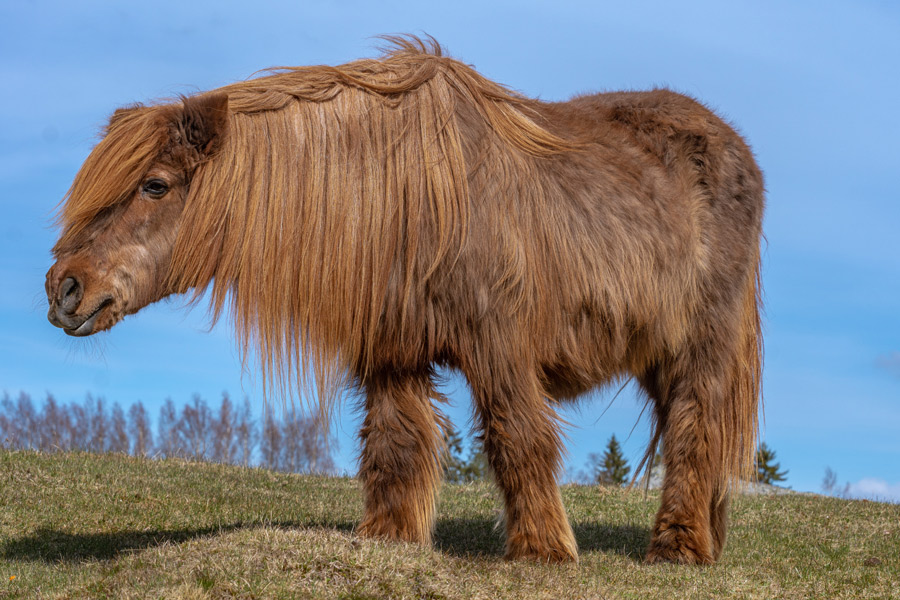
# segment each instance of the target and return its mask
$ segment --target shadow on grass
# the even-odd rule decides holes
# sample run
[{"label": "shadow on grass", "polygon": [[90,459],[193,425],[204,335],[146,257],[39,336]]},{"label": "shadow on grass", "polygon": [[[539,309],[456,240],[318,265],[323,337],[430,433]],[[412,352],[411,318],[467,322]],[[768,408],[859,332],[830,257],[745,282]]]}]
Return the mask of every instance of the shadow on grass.
[{"label": "shadow on grass", "polygon": [[[167,544],[177,544],[194,539],[222,534],[241,529],[272,527],[295,529],[321,528],[346,533],[354,531],[355,523],[317,523],[305,521],[282,521],[278,522],[242,522],[208,527],[141,531],[127,530],[110,533],[72,533],[50,528],[40,529],[28,536],[4,541],[0,547],[0,557],[9,560],[43,561],[49,563],[72,562],[87,560],[112,560],[124,553]],[[504,533],[491,519],[443,519],[438,521],[434,535],[434,548],[449,555],[459,557],[502,557],[504,553]],[[596,551],[623,555],[641,562],[650,537],[650,528],[631,525],[618,525],[606,523],[577,523],[573,528],[580,553]]]},{"label": "shadow on grass", "polygon": [[[444,553],[461,557],[502,557],[505,552],[503,527],[496,527],[494,521],[487,519],[444,519],[437,522],[434,537],[435,547]],[[580,554],[595,551],[623,555],[637,562],[643,561],[646,549],[650,540],[650,527],[628,524],[582,522],[574,525],[573,529]]]},{"label": "shadow on grass", "polygon": [[350,523],[324,524],[285,521],[281,522],[259,522],[237,523],[209,527],[140,531],[127,530],[110,533],[70,533],[50,528],[40,529],[30,535],[17,539],[5,540],[0,547],[0,557],[9,560],[43,561],[49,563],[74,562],[86,560],[109,560],[128,552],[171,543],[176,544],[194,539],[222,534],[241,529],[252,529],[264,527],[293,528],[313,528],[320,527],[343,532],[351,532],[355,525]]}]

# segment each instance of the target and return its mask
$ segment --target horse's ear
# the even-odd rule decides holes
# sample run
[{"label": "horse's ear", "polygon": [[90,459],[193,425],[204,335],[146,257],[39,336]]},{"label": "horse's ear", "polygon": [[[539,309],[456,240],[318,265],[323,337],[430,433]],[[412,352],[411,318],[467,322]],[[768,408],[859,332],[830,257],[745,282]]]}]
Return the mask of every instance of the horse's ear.
[{"label": "horse's ear", "polygon": [[182,141],[196,150],[202,155],[209,155],[215,152],[221,145],[227,132],[228,118],[228,97],[226,93],[214,92],[184,99],[181,116],[180,129],[183,136]]}]

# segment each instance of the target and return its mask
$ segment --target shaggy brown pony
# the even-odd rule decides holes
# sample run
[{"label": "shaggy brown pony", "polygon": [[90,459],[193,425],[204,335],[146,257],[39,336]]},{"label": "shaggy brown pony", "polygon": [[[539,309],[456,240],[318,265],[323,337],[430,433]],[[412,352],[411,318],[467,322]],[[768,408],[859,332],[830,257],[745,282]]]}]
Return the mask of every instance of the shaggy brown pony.
[{"label": "shaggy brown pony", "polygon": [[50,322],[79,337],[110,328],[124,316],[171,294],[210,289],[214,319],[229,305],[243,351],[259,355],[267,382],[285,395],[314,382],[323,405],[348,382],[365,393],[361,464],[366,509],[358,531],[365,536],[430,543],[446,426],[434,380],[435,364],[458,369],[469,382],[485,452],[505,503],[507,556],[556,561],[577,560],[576,544],[557,486],[562,444],[556,405],[623,376],[634,376],[652,402],[655,426],[649,453],[662,441],[667,475],[646,560],[712,564],[723,551],[729,484],[752,466],[756,440],[761,360],[758,287],[763,181],[749,148],[735,131],[698,102],[667,90],[586,95],[561,103],[543,103],[517,95],[415,38],[400,38],[384,57],[338,66],[283,68],[267,75],[175,101],[118,110],[77,176],[60,210],[61,234],[46,282]]}]

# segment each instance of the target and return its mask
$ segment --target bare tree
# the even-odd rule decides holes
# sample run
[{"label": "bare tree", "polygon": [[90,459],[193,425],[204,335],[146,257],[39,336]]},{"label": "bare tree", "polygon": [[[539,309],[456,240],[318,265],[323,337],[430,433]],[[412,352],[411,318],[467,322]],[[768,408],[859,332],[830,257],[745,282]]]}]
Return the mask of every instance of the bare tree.
[{"label": "bare tree", "polygon": [[28,394],[21,392],[16,403],[12,418],[15,427],[13,431],[14,447],[23,449],[28,448],[34,449],[38,447],[38,414],[34,407],[31,398]]},{"label": "bare tree", "polygon": [[84,405],[72,403],[65,406],[65,411],[68,416],[70,428],[69,432],[70,438],[70,448],[74,450],[88,451],[89,447],[90,418]]},{"label": "bare tree", "polygon": [[259,435],[255,420],[253,418],[249,400],[245,395],[242,407],[235,415],[234,428],[236,439],[236,454],[239,459],[242,466],[250,466],[256,446],[258,441]]},{"label": "bare tree", "polygon": [[87,446],[86,450],[99,453],[104,452],[106,449],[109,424],[104,401],[102,398],[94,398],[89,393],[85,402],[88,425]]},{"label": "bare tree", "polygon": [[292,410],[281,423],[281,469],[288,472],[299,472],[308,468],[307,459],[303,446],[303,423],[301,418]]},{"label": "bare tree", "polygon": [[333,469],[333,464],[325,464],[330,462],[326,442],[320,432],[317,421],[313,418],[307,417],[292,409],[286,416],[282,424],[282,469],[289,472],[321,472]]},{"label": "bare tree", "polygon": [[127,429],[127,424],[124,413],[121,407],[118,403],[114,403],[111,410],[110,424],[107,443],[106,447],[108,452],[113,452],[127,454],[130,449],[130,442]]},{"label": "bare tree", "polygon": [[271,410],[267,408],[265,412],[261,441],[262,466],[275,470],[282,470],[282,434],[280,425],[274,418]]},{"label": "bare tree", "polygon": [[12,440],[14,435],[13,430],[14,425],[10,417],[12,413],[10,409],[12,405],[8,392],[4,391],[2,400],[0,400],[0,447],[13,447]]},{"label": "bare tree", "polygon": [[826,467],[825,474],[821,487],[824,494],[846,499],[850,497],[850,483],[848,482],[842,488],[838,482],[837,475],[830,467]]},{"label": "bare tree", "polygon": [[39,419],[40,423],[38,427],[39,449],[43,451],[62,451],[69,450],[71,446],[70,439],[71,426],[68,415],[64,407],[60,407],[53,395],[47,394]]},{"label": "bare tree", "polygon": [[332,436],[326,436],[319,420],[311,416],[302,417],[301,435],[303,451],[307,458],[307,466],[306,471],[314,473],[329,473],[334,472],[336,468],[332,456],[332,449],[337,446],[337,440]]},{"label": "bare tree", "polygon": [[52,395],[48,395],[40,411],[36,410],[29,396],[22,392],[15,401],[5,392],[0,400],[0,446],[15,448],[32,448],[43,451],[76,450],[95,452],[118,452],[146,456],[155,451],[162,457],[182,457],[248,466],[256,462],[258,446],[261,457],[260,465],[276,470],[296,472],[332,472],[336,468],[331,453],[337,440],[323,434],[317,419],[292,411],[281,421],[271,410],[266,412],[261,429],[254,418],[249,400],[246,396],[241,405],[236,407],[227,394],[223,394],[218,410],[213,412],[198,394],[178,412],[171,398],[167,398],[160,409],[155,444],[150,417],[141,402],[134,402],[126,413],[118,403],[108,405],[103,398],[87,395],[83,403],[60,404]]},{"label": "bare tree", "polygon": [[131,440],[131,451],[134,456],[147,456],[153,449],[152,434],[149,417],[142,403],[139,401],[132,404],[129,410],[129,422],[128,429]]},{"label": "bare tree", "polygon": [[181,417],[178,422],[177,431],[182,445],[186,450],[186,456],[194,460],[205,460],[209,458],[209,447],[212,417],[207,404],[199,395],[195,394],[192,398],[192,402],[185,405],[182,410]]},{"label": "bare tree", "polygon": [[12,400],[8,393],[4,392],[3,398],[0,402],[0,408],[2,408],[2,416],[0,416],[0,432],[2,436],[0,440],[4,446],[13,449],[19,449],[28,447],[31,433],[29,429],[35,423],[27,421],[34,418],[34,411],[30,398],[27,394],[21,393],[16,401]]},{"label": "bare tree", "polygon": [[167,398],[160,410],[160,414],[157,426],[157,449],[160,455],[167,458],[179,456],[184,456],[185,452],[180,443],[180,437],[177,430],[178,417],[174,405],[171,398]]},{"label": "bare tree", "polygon": [[227,393],[223,393],[222,400],[211,428],[211,460],[222,463],[234,463],[237,448],[236,443],[235,420],[236,416],[229,397]]},{"label": "bare tree", "polygon": [[822,491],[827,495],[831,495],[837,487],[837,475],[828,465],[825,470],[825,475],[822,484]]},{"label": "bare tree", "polygon": [[314,417],[292,409],[286,413],[281,421],[276,420],[272,412],[268,412],[264,423],[263,442],[263,464],[269,468],[289,472],[301,473],[305,472],[322,473],[333,472],[335,468],[330,449],[336,445],[336,440],[323,434],[319,421]]}]

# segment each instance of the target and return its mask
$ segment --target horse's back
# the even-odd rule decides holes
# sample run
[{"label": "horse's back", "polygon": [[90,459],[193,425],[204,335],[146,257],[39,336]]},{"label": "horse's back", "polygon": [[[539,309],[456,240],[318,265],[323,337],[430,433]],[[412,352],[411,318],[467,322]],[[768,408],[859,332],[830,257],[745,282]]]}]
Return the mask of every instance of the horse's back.
[{"label": "horse's back", "polygon": [[[582,277],[560,284],[550,304],[570,316],[565,321],[579,324],[585,311],[595,315],[591,328],[569,326],[559,333],[564,347],[574,335],[575,347],[592,348],[592,361],[605,364],[605,369],[637,371],[653,355],[679,346],[716,313],[731,312],[756,268],[763,207],[763,179],[747,144],[731,126],[697,101],[667,89],[644,92],[617,92],[578,97],[567,102],[542,105],[541,109],[554,133],[587,143],[580,155],[553,167],[559,185],[567,190],[570,209],[568,251],[555,255],[559,272],[579,272]],[[562,373],[561,381],[576,379],[563,367],[572,357],[548,368]]]},{"label": "horse's back", "polygon": [[[733,127],[701,103],[687,96],[665,89],[641,92],[613,92],[579,96],[567,102],[543,104],[544,115],[556,133],[584,141],[598,168],[599,177],[607,180],[629,173],[643,194],[641,201],[649,203],[662,220],[688,225],[692,230],[681,233],[700,237],[714,255],[708,259],[734,260],[749,265],[753,260],[751,249],[758,246],[764,203],[764,186],[762,174],[747,143]],[[691,223],[684,221],[684,212],[690,212]],[[609,202],[609,196],[597,200]]]}]

